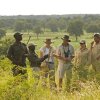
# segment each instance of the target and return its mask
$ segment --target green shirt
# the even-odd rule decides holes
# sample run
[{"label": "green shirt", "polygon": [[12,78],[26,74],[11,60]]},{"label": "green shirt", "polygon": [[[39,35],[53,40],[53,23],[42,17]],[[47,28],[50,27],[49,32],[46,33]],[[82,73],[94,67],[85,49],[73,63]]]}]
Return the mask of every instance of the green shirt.
[{"label": "green shirt", "polygon": [[7,57],[11,60],[13,64],[21,66],[26,66],[25,62],[26,56],[25,56],[27,53],[27,48],[25,44],[20,42],[21,43],[16,43],[16,42],[12,44],[9,48],[7,53]]}]

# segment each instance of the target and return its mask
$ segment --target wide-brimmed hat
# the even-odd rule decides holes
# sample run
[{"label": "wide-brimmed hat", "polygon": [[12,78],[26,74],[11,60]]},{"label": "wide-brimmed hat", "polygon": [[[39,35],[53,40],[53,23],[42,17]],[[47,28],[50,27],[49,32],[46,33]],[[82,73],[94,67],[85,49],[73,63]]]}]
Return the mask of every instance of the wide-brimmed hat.
[{"label": "wide-brimmed hat", "polygon": [[52,43],[55,42],[50,39],[52,38],[46,38],[45,41],[42,42],[47,43]]},{"label": "wide-brimmed hat", "polygon": [[60,39],[64,40],[68,40],[66,41],[71,42],[71,40],[70,40],[68,35],[65,35]]},{"label": "wide-brimmed hat", "polygon": [[86,44],[86,41],[84,40],[80,40],[80,44]]},{"label": "wide-brimmed hat", "polygon": [[22,36],[24,34],[22,34],[18,32],[17,31],[14,35],[14,37]]},{"label": "wide-brimmed hat", "polygon": [[100,33],[94,33],[94,37],[100,37]]}]

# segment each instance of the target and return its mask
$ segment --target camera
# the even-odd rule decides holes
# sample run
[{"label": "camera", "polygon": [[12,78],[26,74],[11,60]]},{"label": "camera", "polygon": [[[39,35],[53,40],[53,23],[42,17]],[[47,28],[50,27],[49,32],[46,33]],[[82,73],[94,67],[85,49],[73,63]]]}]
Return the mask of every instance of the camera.
[{"label": "camera", "polygon": [[65,57],[69,57],[70,53],[70,51],[69,49],[66,53],[64,50],[64,53]]}]

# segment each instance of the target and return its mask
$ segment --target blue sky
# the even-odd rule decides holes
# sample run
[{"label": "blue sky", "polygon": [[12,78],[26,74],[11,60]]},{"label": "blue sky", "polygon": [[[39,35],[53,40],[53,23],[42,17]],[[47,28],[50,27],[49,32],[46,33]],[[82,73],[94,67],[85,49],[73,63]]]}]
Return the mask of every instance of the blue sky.
[{"label": "blue sky", "polygon": [[100,0],[0,0],[0,15],[45,15],[60,14],[60,15],[63,14],[100,14]]}]

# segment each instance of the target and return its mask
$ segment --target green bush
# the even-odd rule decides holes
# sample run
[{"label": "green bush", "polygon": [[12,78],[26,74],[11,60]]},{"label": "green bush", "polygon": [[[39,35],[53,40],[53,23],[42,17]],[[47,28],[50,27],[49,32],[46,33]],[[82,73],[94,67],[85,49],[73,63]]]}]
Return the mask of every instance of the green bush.
[{"label": "green bush", "polygon": [[[60,92],[59,92],[55,89],[50,89],[48,85],[47,86],[43,86],[42,83],[43,82],[40,78],[40,80],[36,79],[33,75],[34,72],[32,70],[28,65],[27,70],[27,74],[25,75],[20,75],[13,77],[12,72],[11,70],[13,66],[10,61],[6,58],[2,60],[0,60],[0,100],[99,100],[100,98],[100,86],[94,81],[86,81],[85,83],[77,82],[77,84],[76,84],[80,90],[75,90],[71,92],[67,93],[64,89]],[[47,84],[50,84],[48,82],[47,80]],[[36,74],[38,74],[37,72]]]},{"label": "green bush", "polygon": [[5,39],[1,39],[0,44],[0,57],[2,57],[6,55],[7,53],[8,47],[9,49],[10,44],[12,44],[13,40],[12,40],[8,38],[7,39],[3,40]]}]

